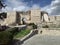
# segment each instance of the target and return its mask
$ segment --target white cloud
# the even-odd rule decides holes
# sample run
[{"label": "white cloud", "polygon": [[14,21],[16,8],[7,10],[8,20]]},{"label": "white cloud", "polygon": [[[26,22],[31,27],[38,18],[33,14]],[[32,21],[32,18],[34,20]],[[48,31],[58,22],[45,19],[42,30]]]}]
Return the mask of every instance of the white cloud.
[{"label": "white cloud", "polygon": [[[7,2],[6,1],[7,6],[4,10],[4,7],[2,10],[6,12],[9,11],[26,11],[32,9],[37,9],[41,7],[37,4],[32,4],[32,8],[31,6],[30,8],[28,5],[28,2],[24,2],[21,0],[6,0]],[[32,0],[31,2],[32,3]]]},{"label": "white cloud", "polygon": [[2,10],[5,12],[14,10],[12,8],[7,6],[6,8],[2,8]]},{"label": "white cloud", "polygon": [[26,11],[30,9],[30,7],[26,6],[20,6],[13,9],[15,11]]},{"label": "white cloud", "polygon": [[7,0],[6,5],[7,3],[7,7],[4,9],[3,7],[2,11],[19,11],[20,10],[21,11],[25,9],[26,9],[27,5],[27,2],[23,2],[20,0]]},{"label": "white cloud", "polygon": [[40,9],[40,6],[36,4],[32,5],[31,9]]},{"label": "white cloud", "polygon": [[51,4],[46,6],[41,9],[44,10],[50,14],[48,15],[60,15],[60,0],[55,0],[51,2]]}]

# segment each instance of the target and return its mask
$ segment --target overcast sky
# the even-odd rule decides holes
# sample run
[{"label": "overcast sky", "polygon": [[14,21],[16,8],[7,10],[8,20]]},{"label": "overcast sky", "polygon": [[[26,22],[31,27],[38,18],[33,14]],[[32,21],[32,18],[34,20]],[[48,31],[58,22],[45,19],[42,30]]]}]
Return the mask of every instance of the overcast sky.
[{"label": "overcast sky", "polygon": [[31,9],[40,8],[40,9],[45,11],[49,13],[49,15],[60,15],[60,0],[4,0],[4,1],[7,6],[4,10],[3,8],[3,11],[25,11]]}]

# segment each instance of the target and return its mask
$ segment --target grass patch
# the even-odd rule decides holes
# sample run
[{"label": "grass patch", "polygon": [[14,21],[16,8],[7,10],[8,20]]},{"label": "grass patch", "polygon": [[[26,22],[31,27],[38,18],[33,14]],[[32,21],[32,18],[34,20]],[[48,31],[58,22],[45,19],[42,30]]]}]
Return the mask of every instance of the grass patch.
[{"label": "grass patch", "polygon": [[19,32],[13,37],[16,38],[21,38],[30,33],[30,30],[21,30],[21,32]]}]

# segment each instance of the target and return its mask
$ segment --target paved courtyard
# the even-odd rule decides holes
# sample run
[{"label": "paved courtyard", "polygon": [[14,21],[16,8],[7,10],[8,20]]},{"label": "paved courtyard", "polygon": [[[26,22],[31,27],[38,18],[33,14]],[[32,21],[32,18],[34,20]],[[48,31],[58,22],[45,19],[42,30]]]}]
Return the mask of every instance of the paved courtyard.
[{"label": "paved courtyard", "polygon": [[38,34],[25,41],[22,45],[60,45],[60,36],[53,36],[49,35],[51,36],[47,35],[42,35]]}]

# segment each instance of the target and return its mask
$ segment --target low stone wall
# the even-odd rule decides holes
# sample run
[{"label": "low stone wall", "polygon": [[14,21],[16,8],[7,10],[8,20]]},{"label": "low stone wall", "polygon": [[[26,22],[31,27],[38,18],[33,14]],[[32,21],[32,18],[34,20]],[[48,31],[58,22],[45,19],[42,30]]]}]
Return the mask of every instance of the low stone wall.
[{"label": "low stone wall", "polygon": [[42,30],[42,35],[47,35],[58,36],[60,35],[60,28],[49,28],[51,29],[47,28],[41,28],[38,32],[40,35]]},{"label": "low stone wall", "polygon": [[23,42],[28,39],[34,35],[38,33],[38,30],[31,30],[31,32],[20,40]]}]

